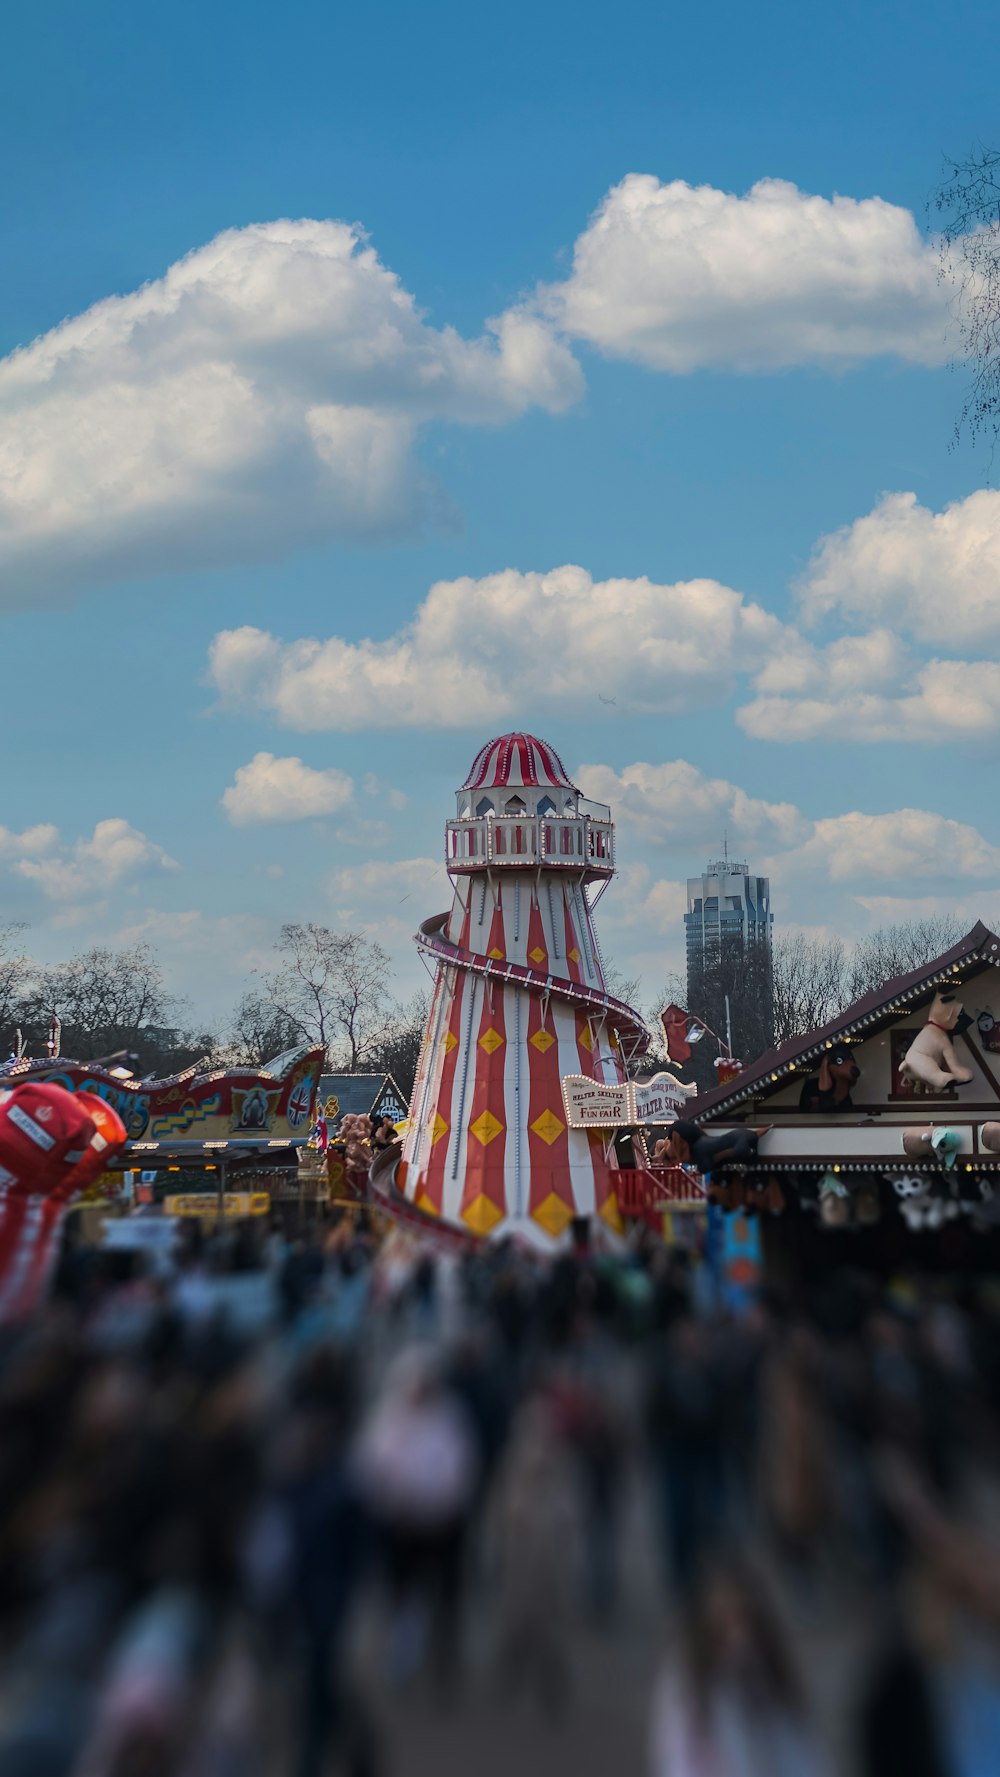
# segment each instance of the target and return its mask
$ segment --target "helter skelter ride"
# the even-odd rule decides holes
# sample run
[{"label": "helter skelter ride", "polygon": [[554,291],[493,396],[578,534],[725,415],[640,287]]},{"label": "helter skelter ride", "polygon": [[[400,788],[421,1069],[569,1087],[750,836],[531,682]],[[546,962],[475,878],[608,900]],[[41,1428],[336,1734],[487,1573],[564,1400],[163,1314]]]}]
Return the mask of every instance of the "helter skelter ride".
[{"label": "helter skelter ride", "polygon": [[[614,1233],[622,1229],[614,1152],[605,1129],[572,1126],[562,1083],[571,1079],[603,1088],[626,1088],[626,1060],[645,1051],[651,1038],[640,1014],[608,992],[592,915],[615,870],[615,836],[609,808],[583,799],[551,745],[527,733],[509,733],[483,746],[457,796],[457,814],[446,826],[446,866],[455,890],[451,910],[424,921],[415,941],[435,972],[435,986],[412,1096],[409,1124],[394,1172],[393,1189],[425,1216],[478,1235],[519,1234],[545,1246],[566,1238],[576,1218],[597,1218]],[[376,1190],[388,1186],[389,1160],[372,1170]]]}]

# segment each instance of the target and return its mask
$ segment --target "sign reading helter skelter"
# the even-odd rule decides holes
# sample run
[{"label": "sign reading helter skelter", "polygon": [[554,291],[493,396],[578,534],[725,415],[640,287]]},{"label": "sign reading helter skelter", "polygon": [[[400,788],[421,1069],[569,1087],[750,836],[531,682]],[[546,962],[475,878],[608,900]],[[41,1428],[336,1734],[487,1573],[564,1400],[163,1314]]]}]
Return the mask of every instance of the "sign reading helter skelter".
[{"label": "sign reading helter skelter", "polygon": [[454,891],[451,909],[423,922],[415,942],[435,966],[435,984],[396,1184],[419,1209],[482,1235],[520,1233],[544,1245],[566,1238],[575,1218],[597,1218],[616,1233],[621,1229],[614,1156],[602,1128],[574,1115],[562,1083],[619,1094],[632,1122],[636,1106],[625,1063],[648,1047],[649,1033],[640,1014],[608,993],[593,923],[593,908],[615,871],[615,837],[609,809],[584,800],[550,745],[526,733],[509,733],[484,745],[457,795],[457,812],[446,828],[446,863]]},{"label": "sign reading helter skelter", "polygon": [[562,1082],[562,1094],[567,1120],[571,1128],[614,1130],[669,1124],[682,1116],[687,1098],[697,1093],[697,1087],[680,1082],[671,1073],[661,1072],[642,1084],[627,1081],[611,1086],[579,1075],[565,1077]]}]

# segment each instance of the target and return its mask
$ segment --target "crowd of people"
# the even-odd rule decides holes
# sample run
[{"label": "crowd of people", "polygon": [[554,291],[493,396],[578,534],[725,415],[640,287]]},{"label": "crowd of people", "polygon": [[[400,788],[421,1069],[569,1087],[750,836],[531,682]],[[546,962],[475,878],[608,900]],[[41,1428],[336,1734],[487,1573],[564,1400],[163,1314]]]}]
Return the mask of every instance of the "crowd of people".
[{"label": "crowd of people", "polygon": [[[803,1302],[764,1295],[736,1316],[714,1297],[698,1264],[649,1240],[611,1258],[578,1250],[551,1261],[503,1242],[457,1257],[372,1225],[362,1209],[301,1231],[244,1227],[206,1237],[195,1222],[171,1264],[68,1241],[49,1302],[29,1323],[5,1330],[0,1368],[0,1777],[315,1777],[338,1768],[363,1777],[394,1769],[384,1726],[414,1693],[465,1715],[473,1767],[477,1699],[496,1695],[537,1717],[538,1771],[558,1768],[581,1709],[580,1648],[596,1636],[609,1666],[642,1607],[643,1703],[621,1700],[650,1777],[985,1777],[1000,1745],[1000,1545],[989,1538],[1000,1440],[1000,1303],[987,1289],[883,1288],[864,1275],[835,1276]],[[237,1272],[266,1280],[257,1324],[233,1321],[224,1285]]]}]

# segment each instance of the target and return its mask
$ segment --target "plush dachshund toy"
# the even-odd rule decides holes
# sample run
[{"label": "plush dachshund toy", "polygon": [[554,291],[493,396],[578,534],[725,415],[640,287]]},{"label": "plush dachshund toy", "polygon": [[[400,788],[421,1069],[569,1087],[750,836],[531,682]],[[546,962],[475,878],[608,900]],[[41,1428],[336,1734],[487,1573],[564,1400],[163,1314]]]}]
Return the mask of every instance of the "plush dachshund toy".
[{"label": "plush dachshund toy", "polygon": [[852,1109],[852,1089],[861,1075],[849,1045],[841,1044],[835,1046],[825,1053],[817,1075],[806,1080],[803,1084],[799,1100],[799,1109],[809,1112],[833,1112]]},{"label": "plush dachshund toy", "polygon": [[667,1158],[676,1165],[692,1165],[703,1174],[709,1173],[723,1161],[749,1165],[755,1158],[760,1134],[757,1130],[743,1127],[711,1135],[692,1122],[678,1121],[671,1126],[667,1148]]}]

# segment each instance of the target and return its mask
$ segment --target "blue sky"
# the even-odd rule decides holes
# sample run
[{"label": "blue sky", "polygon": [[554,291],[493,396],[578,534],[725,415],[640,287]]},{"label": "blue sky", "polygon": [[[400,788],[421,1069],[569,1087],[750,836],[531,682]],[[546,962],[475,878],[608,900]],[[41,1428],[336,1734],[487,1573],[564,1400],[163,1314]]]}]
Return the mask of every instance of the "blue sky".
[{"label": "blue sky", "polygon": [[981,20],[970,6],[714,9],[583,6],[171,7],[31,5],[8,17],[3,74],[0,332],[0,364],[0,591],[12,755],[0,817],[2,903],[46,960],[98,941],[149,936],[200,1015],[220,1022],[285,918],[345,921],[381,933],[398,961],[400,992],[419,980],[408,933],[447,893],[437,862],[451,793],[483,738],[512,725],[537,729],[616,807],[623,875],[601,908],[608,949],[653,992],[679,955],[680,884],[727,831],[773,879],[779,920],[856,938],[873,922],[940,907],[998,918],[995,764],[1000,711],[1000,499],[987,486],[987,453],[948,447],[963,384],[948,368],[948,321],[926,236],[926,201],[945,155],[995,137],[992,71],[968,52]]}]

